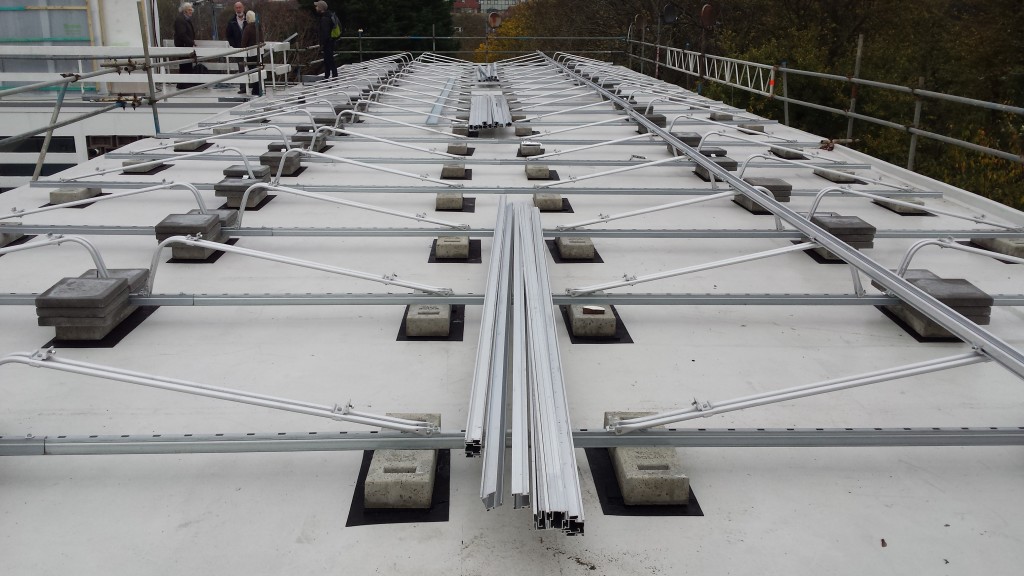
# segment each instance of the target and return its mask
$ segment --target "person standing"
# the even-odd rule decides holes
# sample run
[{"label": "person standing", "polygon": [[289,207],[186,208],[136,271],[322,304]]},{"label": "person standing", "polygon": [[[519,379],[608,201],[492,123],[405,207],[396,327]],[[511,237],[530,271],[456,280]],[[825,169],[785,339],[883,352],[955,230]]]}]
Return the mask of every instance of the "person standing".
[{"label": "person standing", "polygon": [[[185,2],[180,6],[178,15],[176,16],[173,27],[174,35],[174,47],[195,48],[195,33],[194,26],[191,20],[194,12],[193,5],[189,2]],[[193,71],[193,65],[190,61],[189,63],[182,63],[179,68],[179,72],[183,74],[191,74]],[[188,88],[192,84],[184,83],[178,83],[177,88],[181,89]]]},{"label": "person standing", "polygon": [[[261,40],[258,26],[256,22],[256,14],[251,10],[246,13],[246,24],[242,30],[241,43],[241,47],[249,47],[258,46]],[[250,83],[251,94],[256,97],[261,95],[259,75],[256,82]],[[257,68],[259,64],[259,54],[247,56],[249,65],[249,69]],[[245,93],[244,86],[241,93]],[[261,71],[256,74],[262,75]]]},{"label": "person standing", "polygon": [[327,3],[323,0],[319,0],[314,3],[318,18],[318,38],[323,54],[324,74],[326,79],[338,76],[337,67],[334,61],[335,39],[331,36],[331,32],[334,26],[331,12],[328,9]]},{"label": "person standing", "polygon": [[[242,41],[244,29],[247,25],[245,6],[241,1],[234,4],[234,17],[228,21],[225,31],[225,36],[230,46],[234,48],[239,48],[243,47]],[[240,58],[238,71],[241,72],[246,69],[246,58]],[[244,84],[240,84],[238,94],[246,94],[246,89]]]}]

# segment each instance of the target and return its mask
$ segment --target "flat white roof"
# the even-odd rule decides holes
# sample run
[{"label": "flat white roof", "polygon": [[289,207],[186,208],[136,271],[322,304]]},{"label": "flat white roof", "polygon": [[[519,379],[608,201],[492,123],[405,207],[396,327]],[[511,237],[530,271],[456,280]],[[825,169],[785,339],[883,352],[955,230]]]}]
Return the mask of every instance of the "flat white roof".
[{"label": "flat white roof", "polygon": [[[582,538],[534,529],[530,510],[514,510],[506,487],[505,505],[487,512],[480,501],[481,460],[462,451],[498,204],[530,203],[534,192],[562,193],[571,211],[540,213],[546,239],[571,235],[560,227],[731,190],[698,178],[691,157],[675,160],[658,134],[572,152],[573,148],[637,136],[637,121],[601,98],[588,76],[666,117],[673,133],[697,132],[746,169],[742,177],[777,177],[793,185],[787,209],[805,215],[828,182],[811,168],[848,169],[867,183],[848,186],[854,191],[922,200],[925,207],[953,215],[903,216],[856,195],[826,195],[817,211],[859,217],[877,229],[874,245],[859,252],[884,269],[897,269],[908,250],[922,239],[1021,238],[1024,214],[845,148],[820,149],[820,138],[616,67],[568,56],[569,69],[540,56],[497,65],[518,124],[537,132],[521,139],[507,126],[462,139],[450,133],[476,79],[471,66],[427,55],[400,69],[391,60],[344,68],[339,81],[290,88],[241,105],[195,126],[200,134],[305,93],[301,107],[270,119],[288,135],[344,96],[390,78],[391,87],[374,96],[363,122],[342,125],[354,134],[329,136],[327,157],[304,158],[301,175],[281,178],[280,186],[411,215],[412,219],[281,191],[229,233],[241,248],[449,289],[451,302],[465,305],[463,339],[421,341],[399,338],[405,304],[425,296],[413,290],[227,252],[213,263],[169,263],[162,253],[151,295],[132,294],[137,304],[160,306],[112,347],[56,345],[54,357],[329,406],[347,404],[368,413],[441,413],[441,434],[432,441],[451,447],[448,500],[414,521],[375,524],[351,511],[363,454],[350,443],[309,451],[279,451],[286,440],[367,437],[373,427],[22,365],[0,365],[0,453],[0,516],[5,527],[0,544],[8,574],[81,573],[278,573],[328,569],[360,573],[479,574],[503,565],[518,574],[678,572],[829,574],[899,573],[1010,574],[1024,561],[1024,498],[1020,494],[1023,386],[1011,359],[1024,348],[1024,266],[945,247],[921,248],[909,267],[968,281],[994,298],[990,321],[975,344],[985,356],[999,344],[1012,352],[995,360],[670,425],[702,515],[619,515],[604,509],[586,448],[657,433],[602,434],[604,411],[667,412],[795,387],[977,351],[954,338],[920,342],[876,307],[896,302],[861,272],[859,296],[848,264],[825,264],[799,251],[572,298],[567,291],[789,247],[803,236],[791,223],[749,212],[726,197],[572,229],[592,239],[601,262],[561,263],[546,255],[553,302],[613,303],[631,343],[573,343],[557,310],[554,315],[586,522]],[[226,166],[257,161],[278,135],[268,130],[218,137],[210,155],[178,159],[170,149],[139,152],[185,137],[181,132],[139,142],[34,184],[0,194],[0,215],[43,206],[54,189],[89,185],[113,195],[166,182],[189,182],[209,209],[224,203],[212,190]],[[0,220],[0,232],[83,235],[111,268],[148,268],[157,245],[153,229],[164,217],[198,208],[193,192],[176,188]],[[54,338],[54,328],[38,326],[33,299],[59,281],[95,267],[84,248],[65,244],[0,255],[0,356],[38,350]],[[67,452],[166,450],[168,438],[197,453],[249,433],[266,451],[226,453],[58,455]],[[480,246],[480,263],[428,262],[436,237],[464,233]],[[524,139],[561,154],[529,161],[557,171],[558,182],[527,180],[518,147]],[[164,157],[171,167],[148,176],[102,173],[128,160]],[[436,192],[459,191],[475,201],[473,212],[434,211]],[[802,149],[807,167],[772,159],[771,145]],[[472,179],[440,180],[443,164],[464,163]],[[925,431],[951,435],[950,446],[918,446]],[[462,160],[437,154],[462,141],[475,150]],[[660,160],[665,163],[591,178],[598,173]],[[734,119],[710,123],[710,111],[731,113]],[[739,124],[763,125],[764,134],[741,132]],[[359,138],[363,134],[419,148]],[[416,217],[469,227],[449,228]]]}]

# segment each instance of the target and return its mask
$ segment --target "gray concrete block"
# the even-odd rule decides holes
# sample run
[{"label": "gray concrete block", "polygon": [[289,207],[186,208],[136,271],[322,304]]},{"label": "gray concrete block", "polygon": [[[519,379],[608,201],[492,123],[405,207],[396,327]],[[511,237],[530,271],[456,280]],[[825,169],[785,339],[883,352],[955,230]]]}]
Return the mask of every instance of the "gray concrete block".
[{"label": "gray concrete block", "polygon": [[[237,209],[241,207],[244,195],[244,191],[216,191],[215,196],[225,198],[225,204],[232,209]],[[246,199],[246,207],[247,209],[256,207],[267,197],[268,193],[266,189],[256,189],[251,192]]]},{"label": "gray concrete block", "polygon": [[528,163],[525,167],[525,172],[528,180],[548,180],[550,177],[550,171],[549,166],[533,164]]},{"label": "gray concrete block", "polygon": [[835,183],[858,183],[862,182],[853,176],[854,172],[851,170],[844,170],[836,168],[832,168],[827,170],[820,168],[815,168],[813,171],[814,174]]},{"label": "gray concrete block", "polygon": [[[229,166],[223,170],[223,175],[229,178],[249,178],[249,171],[245,164],[238,164]],[[270,167],[262,164],[250,163],[249,167],[252,171],[252,176],[257,179],[268,178],[264,181],[269,181],[269,178],[273,173]]]},{"label": "gray concrete block", "polygon": [[[649,113],[643,115],[646,119],[654,123],[656,126],[664,128],[667,124],[666,117],[662,114]],[[638,124],[637,131],[638,133],[643,134],[648,132],[647,128],[642,124]]]},{"label": "gray concrete block", "polygon": [[95,197],[101,193],[101,188],[91,187],[86,187],[82,188],[63,188],[52,190],[49,195],[49,202],[56,205]]},{"label": "gray concrete block", "polygon": [[674,132],[673,135],[680,140],[685,144],[692,147],[699,145],[702,138],[702,135],[696,132]]},{"label": "gray concrete block", "polygon": [[1006,255],[1020,258],[1024,258],[1024,239],[1016,238],[974,238],[970,240],[975,244],[989,250]]},{"label": "gray concrete block", "polygon": [[155,228],[156,239],[161,242],[170,236],[203,234],[204,239],[220,232],[219,216],[213,214],[172,214],[164,218]]},{"label": "gray concrete block", "polygon": [[436,194],[435,207],[436,210],[461,210],[464,202],[464,195],[460,192],[441,192]]},{"label": "gray concrete block", "polygon": [[[738,163],[733,159],[726,156],[720,156],[716,157],[711,157],[708,159],[727,171],[736,171],[738,167]],[[693,172],[706,181],[710,181],[713,175],[704,166],[696,166]],[[722,181],[721,179],[715,176],[715,180]]]},{"label": "gray concrete block", "polygon": [[153,162],[153,160],[138,160],[125,160],[122,164],[123,167],[122,174],[145,174],[151,171],[165,166],[165,163],[153,163],[142,166],[142,164]]},{"label": "gray concrete block", "polygon": [[[921,215],[929,213],[917,207],[900,205],[888,200],[880,200],[874,199],[872,202],[891,211],[901,214]],[[924,201],[916,198],[907,197],[903,198],[899,198],[898,201],[916,205],[917,206],[924,206]]]},{"label": "gray concrete block", "polygon": [[410,305],[406,318],[406,336],[448,336],[450,331],[451,315],[451,304],[420,304],[418,305]]},{"label": "gray concrete block", "polygon": [[101,340],[137,309],[137,306],[130,305],[121,309],[114,315],[109,318],[107,324],[96,326],[55,326],[55,338],[62,340]]},{"label": "gray concrete block", "polygon": [[530,136],[533,135],[533,130],[531,126],[525,125],[515,125],[515,136],[520,137]]},{"label": "gray concrete block", "polygon": [[992,297],[965,279],[931,278],[916,278],[908,281],[941,302],[955,309],[962,307],[990,307],[993,303]]},{"label": "gray concrete block", "polygon": [[239,126],[217,126],[212,129],[213,134],[218,135],[222,134],[226,134],[236,132],[239,130]]},{"label": "gray concrete block", "polygon": [[[772,213],[746,196],[741,194],[738,194],[733,197],[733,202],[742,207],[751,213],[757,215],[764,215]],[[789,201],[788,197],[783,201]]]},{"label": "gray concrete block", "polygon": [[270,181],[270,176],[268,175],[261,178],[252,179],[248,178],[225,178],[214,184],[214,188],[215,192],[220,193],[224,192],[241,194],[254,184],[262,182],[267,183]]},{"label": "gray concrete block", "polygon": [[786,181],[778,178],[762,177],[747,177],[742,180],[753,186],[766,188],[778,199],[785,197],[787,202],[792,193],[792,185]]},{"label": "gray concrete block", "polygon": [[593,338],[609,338],[614,336],[616,329],[616,316],[609,306],[603,305],[594,305],[574,304],[569,306],[570,329],[575,336]]},{"label": "gray concrete block", "polygon": [[293,146],[308,149],[318,153],[327,147],[327,138],[324,134],[302,133],[298,133],[291,136],[291,142]]},{"label": "gray concrete block", "polygon": [[710,112],[709,118],[714,121],[722,122],[733,121],[733,115],[728,113],[720,112]]},{"label": "gray concrete block", "polygon": [[719,147],[711,146],[702,146],[698,151],[703,155],[707,157],[725,157],[727,154],[727,150],[723,148]]},{"label": "gray concrete block", "polygon": [[[436,450],[377,450],[372,457],[364,485],[364,505],[368,508],[391,508],[420,509],[429,508],[432,503],[432,494],[436,477],[437,455]],[[388,413],[389,416],[413,420],[430,422],[440,427],[440,414],[402,413]]]},{"label": "gray concrete block", "polygon": [[[682,462],[676,449],[672,447],[632,447],[628,448],[610,448],[609,452],[619,487],[626,505],[686,505],[689,500],[689,479],[683,472]],[[605,412],[605,427],[619,420],[651,415],[653,412]]]},{"label": "gray concrete block", "polygon": [[540,143],[534,142],[521,142],[519,149],[519,155],[526,157],[536,156],[544,153],[546,151],[541,147]]},{"label": "gray concrete block", "polygon": [[466,174],[466,165],[461,163],[450,163],[442,165],[441,178],[465,178]]},{"label": "gray concrete block", "polygon": [[452,143],[447,146],[446,152],[449,154],[462,155],[468,154],[468,145],[465,143]]},{"label": "gray concrete block", "polygon": [[563,200],[561,194],[549,193],[533,193],[533,205],[543,212],[548,211],[561,211],[563,207]]},{"label": "gray concrete block", "polygon": [[[218,251],[213,248],[198,247],[178,245],[179,246],[172,246],[172,258],[179,260],[205,260]],[[208,236],[204,235],[202,239],[218,243],[223,243],[227,241],[228,235],[218,229],[217,234]]]},{"label": "gray concrete block", "polygon": [[124,278],[113,277],[109,278],[75,278],[70,277],[62,279],[34,299],[37,308],[103,308],[120,299],[128,298],[128,280]]},{"label": "gray concrete block", "polygon": [[[217,215],[222,228],[230,228],[236,226],[238,219],[238,210],[232,209],[223,209],[209,210],[208,208],[208,213]],[[200,214],[199,209],[193,209],[188,212],[188,214]]]},{"label": "gray concrete block", "polygon": [[[260,164],[269,166],[272,174],[276,174],[285,152],[277,151],[279,152],[266,152],[259,157]],[[285,158],[282,175],[288,176],[292,175],[301,168],[301,161],[298,153],[287,154]]]},{"label": "gray concrete block", "polygon": [[595,250],[594,245],[591,239],[587,237],[557,237],[555,241],[560,257],[566,260],[592,260],[595,256]]},{"label": "gray concrete block", "polygon": [[752,131],[764,133],[765,131],[765,126],[758,124],[739,124],[738,127],[741,128]]},{"label": "gray concrete block", "polygon": [[12,233],[0,233],[0,248],[7,246],[13,242],[23,237],[25,234],[10,232]]},{"label": "gray concrete block", "polygon": [[188,152],[195,151],[207,144],[207,140],[197,140],[189,138],[190,139],[182,139],[176,140],[173,149],[176,152]]},{"label": "gray concrete block", "polygon": [[437,238],[435,249],[435,257],[446,259],[469,259],[469,236],[441,236]]},{"label": "gray concrete block", "polygon": [[454,125],[452,128],[452,134],[456,135],[467,136],[469,131],[468,126],[464,125]]},{"label": "gray concrete block", "polygon": [[[143,269],[107,269],[108,277],[115,278],[124,278],[128,283],[128,288],[131,293],[135,293],[141,290],[144,286],[149,276],[149,269],[141,268]],[[89,269],[78,277],[81,278],[99,278],[97,269]]]},{"label": "gray concrete block", "polygon": [[[72,309],[57,309],[37,308],[37,326],[66,327],[100,327],[109,326],[115,317],[123,315],[124,309],[129,308],[133,310],[138,307],[129,304],[127,294],[124,298],[103,308],[98,309],[86,308]],[[71,314],[65,315],[55,314],[54,310],[72,310]],[[94,311],[94,314],[88,314],[87,311]]]},{"label": "gray concrete block", "polygon": [[784,159],[795,160],[803,160],[808,158],[800,152],[800,150],[792,147],[786,147],[772,146],[769,151],[776,156]]},{"label": "gray concrete block", "polygon": [[866,236],[873,238],[876,232],[876,228],[857,216],[846,216],[835,214],[816,214],[811,218],[811,222],[821,227],[832,234],[842,239],[854,236]]}]

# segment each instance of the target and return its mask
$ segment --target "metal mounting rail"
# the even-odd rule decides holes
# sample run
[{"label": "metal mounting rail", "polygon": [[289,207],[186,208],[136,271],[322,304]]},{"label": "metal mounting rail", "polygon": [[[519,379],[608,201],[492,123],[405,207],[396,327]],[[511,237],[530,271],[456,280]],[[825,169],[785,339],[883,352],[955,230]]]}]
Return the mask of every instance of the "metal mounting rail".
[{"label": "metal mounting rail", "polygon": [[487,419],[487,396],[491,379],[504,377],[500,372],[492,372],[491,356],[495,353],[495,324],[499,317],[498,309],[499,305],[505,306],[507,315],[507,301],[499,301],[498,296],[503,260],[503,253],[506,249],[504,228],[506,224],[507,196],[502,196],[499,200],[491,250],[485,284],[483,307],[481,313],[480,327],[465,435],[465,452],[467,456],[479,456],[483,445],[484,429]]},{"label": "metal mounting rail", "polygon": [[[0,457],[25,456],[235,453],[266,453],[324,451],[357,451],[386,449],[435,450],[459,449],[463,439],[463,432],[437,432],[428,436],[389,432],[312,431],[314,432],[147,434],[68,435],[0,435]],[[576,448],[604,448],[646,446],[665,446],[695,448],[728,448],[779,447],[792,448],[1020,446],[1024,445],[1024,427],[907,427],[903,428],[717,428],[644,430],[633,434],[619,435],[603,430],[577,430],[572,433]]]},{"label": "metal mounting rail", "polygon": [[406,432],[429,435],[439,430],[431,423],[370,414],[353,410],[351,404],[322,405],[204,384],[121,369],[116,367],[58,358],[54,347],[30,352],[13,353],[0,358],[0,366],[7,364],[22,364],[38,368],[44,368],[123,382],[229,401],[242,403],[336,420],[386,428]]},{"label": "metal mounting rail", "polygon": [[205,241],[193,237],[173,236],[166,239],[159,244],[152,258],[149,276],[145,288],[144,295],[149,296],[152,292],[161,255],[163,249],[171,245],[178,245],[198,247],[233,253],[260,259],[282,263],[371,281],[387,285],[399,286],[434,294],[445,295],[452,294],[452,289],[398,280],[396,275],[378,275],[331,266],[315,262],[293,258],[271,253],[253,250],[216,242]]},{"label": "metal mounting rail", "polygon": [[570,534],[582,534],[584,526],[583,506],[568,410],[568,401],[555,328],[548,270],[539,213],[537,208],[518,202],[514,205],[517,236],[516,250],[523,254],[524,305],[526,309],[526,325],[528,381],[531,492],[530,497],[537,529],[556,528]]},{"label": "metal mounting rail", "polygon": [[[709,172],[782,219],[805,235],[862,272],[914,308],[959,338],[970,344],[1019,377],[1024,379],[1024,354],[1006,342],[976,324],[845,243],[822,228],[812,223],[773,198],[767,197],[737,176],[725,170],[659,126],[627,107],[626,112],[638,123],[660,136]],[[625,105],[621,98],[559,63],[564,70],[615,102]],[[549,61],[554,62],[550,57],[545,56]]]}]

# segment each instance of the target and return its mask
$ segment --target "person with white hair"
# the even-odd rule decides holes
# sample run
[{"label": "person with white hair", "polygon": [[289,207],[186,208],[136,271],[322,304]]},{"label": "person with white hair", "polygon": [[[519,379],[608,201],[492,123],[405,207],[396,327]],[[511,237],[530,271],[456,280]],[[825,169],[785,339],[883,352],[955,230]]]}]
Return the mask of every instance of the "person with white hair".
[{"label": "person with white hair", "polygon": [[[193,5],[189,2],[184,2],[179,9],[179,13],[176,17],[174,22],[173,29],[174,47],[195,48],[195,30],[192,21],[192,16],[194,12]],[[189,63],[182,63],[179,67],[179,72],[183,74],[191,74],[193,71],[193,65],[190,61]],[[192,84],[184,83],[178,83],[177,86],[180,89],[189,87]]]},{"label": "person with white hair", "polygon": [[323,55],[324,75],[325,79],[338,76],[337,67],[334,61],[335,40],[330,33],[334,27],[334,16],[328,9],[327,3],[323,0],[318,0],[314,4],[318,19],[318,24],[317,29],[319,42]]},{"label": "person with white hair", "polygon": [[[241,43],[241,47],[249,47],[258,46],[261,41],[261,35],[258,27],[255,13],[251,10],[246,13],[246,24],[242,30]],[[259,66],[259,55],[248,55],[247,58],[250,70]],[[260,82],[257,78],[257,82],[250,83],[251,95],[256,96],[261,96]],[[241,92],[244,93],[244,86]],[[260,71],[256,74],[262,74]]]}]

